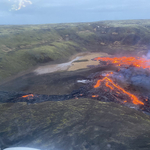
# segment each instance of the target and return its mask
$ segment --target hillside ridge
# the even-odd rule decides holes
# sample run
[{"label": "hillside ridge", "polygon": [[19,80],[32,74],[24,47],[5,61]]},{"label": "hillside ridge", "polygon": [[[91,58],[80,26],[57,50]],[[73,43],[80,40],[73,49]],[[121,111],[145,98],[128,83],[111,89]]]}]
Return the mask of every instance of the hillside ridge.
[{"label": "hillside ridge", "polygon": [[97,52],[104,52],[113,54],[116,53],[124,53],[136,51],[147,51],[150,46],[150,20],[124,20],[120,21],[104,21],[85,23],[79,23],[57,24],[35,25],[1,25],[0,28],[0,81],[6,78],[33,67],[44,63],[51,63],[58,60],[67,61],[69,57],[75,54],[82,52],[92,51]]}]

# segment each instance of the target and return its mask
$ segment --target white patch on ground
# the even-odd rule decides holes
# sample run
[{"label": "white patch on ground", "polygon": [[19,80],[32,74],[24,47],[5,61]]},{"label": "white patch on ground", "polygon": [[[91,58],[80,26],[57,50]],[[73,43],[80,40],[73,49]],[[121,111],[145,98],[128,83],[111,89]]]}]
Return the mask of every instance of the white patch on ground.
[{"label": "white patch on ground", "polygon": [[82,57],[77,56],[79,57],[77,57],[74,59],[66,63],[51,65],[43,66],[39,67],[35,70],[33,71],[38,75],[45,74],[54,72],[59,71],[63,71],[68,69],[72,64],[72,63]]},{"label": "white patch on ground", "polygon": [[77,80],[77,83],[89,83],[91,81],[87,80]]}]

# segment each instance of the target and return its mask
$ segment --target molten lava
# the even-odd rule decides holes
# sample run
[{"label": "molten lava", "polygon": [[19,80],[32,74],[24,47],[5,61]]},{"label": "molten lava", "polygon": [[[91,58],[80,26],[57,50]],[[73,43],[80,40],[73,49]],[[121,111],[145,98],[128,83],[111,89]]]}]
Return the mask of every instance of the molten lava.
[{"label": "molten lava", "polygon": [[93,98],[95,98],[99,97],[99,95],[92,95]]},{"label": "molten lava", "polygon": [[[102,82],[104,82],[106,87],[110,88],[112,90],[121,91],[116,93],[120,94],[118,93],[122,92],[123,92],[123,93],[128,95],[132,101],[134,103],[132,104],[140,105],[138,104],[143,105],[145,104],[141,101],[134,95],[126,91],[118,85],[115,84],[110,78],[106,76],[105,78],[104,76],[104,78],[97,81],[96,85],[94,85],[94,88],[97,88],[101,86]],[[126,100],[125,99],[124,103],[128,102]]]},{"label": "molten lava", "polygon": [[22,96],[22,98],[26,98],[31,99],[35,96],[32,94],[28,94],[30,95],[26,95]]},{"label": "molten lava", "polygon": [[106,64],[110,64],[111,63],[116,65],[117,66],[121,66],[125,65],[127,66],[131,66],[131,65],[135,67],[139,67],[140,69],[140,67],[145,69],[146,68],[150,69],[150,60],[144,59],[146,58],[139,57],[135,58],[137,57],[116,57],[112,58],[106,57],[96,57],[98,58],[94,58],[93,60],[98,61],[103,61],[108,63]]}]

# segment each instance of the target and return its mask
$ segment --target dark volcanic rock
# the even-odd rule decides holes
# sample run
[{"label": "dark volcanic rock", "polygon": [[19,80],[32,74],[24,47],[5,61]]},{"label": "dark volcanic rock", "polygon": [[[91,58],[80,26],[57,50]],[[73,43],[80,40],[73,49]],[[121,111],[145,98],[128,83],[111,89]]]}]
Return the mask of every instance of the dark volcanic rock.
[{"label": "dark volcanic rock", "polygon": [[13,146],[26,146],[33,147],[45,150],[112,150],[127,150],[131,149],[136,150],[150,150],[149,140],[150,142],[150,118],[146,115],[141,112],[113,103],[109,103],[101,102],[91,99],[79,99],[77,100],[72,100],[60,102],[47,102],[36,104],[30,105],[26,105],[26,103],[0,104],[0,144],[1,148]]},{"label": "dark volcanic rock", "polygon": [[76,96],[70,95],[72,94],[68,95],[38,95],[40,94],[36,95],[38,94],[34,95],[29,93],[28,94],[23,92],[10,92],[0,91],[0,103],[10,103],[25,102],[28,104],[41,103],[41,102],[50,101],[62,101],[74,98]]}]

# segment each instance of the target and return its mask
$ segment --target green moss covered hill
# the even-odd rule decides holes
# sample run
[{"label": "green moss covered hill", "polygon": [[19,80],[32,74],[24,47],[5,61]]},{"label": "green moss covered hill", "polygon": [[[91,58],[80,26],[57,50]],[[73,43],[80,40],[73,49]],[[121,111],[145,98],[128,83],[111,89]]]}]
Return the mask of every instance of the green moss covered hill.
[{"label": "green moss covered hill", "polygon": [[2,149],[6,147],[24,146],[37,148],[43,150],[150,150],[150,117],[147,115],[134,109],[127,108],[118,104],[101,102],[91,99],[79,99],[77,100],[72,100],[60,102],[47,102],[36,104],[30,105],[26,105],[26,103],[4,104],[0,104],[0,111],[1,115],[0,124],[0,146]]},{"label": "green moss covered hill", "polygon": [[40,25],[25,25],[21,26],[15,25],[11,26],[1,25],[0,28],[0,81],[5,78],[13,75],[17,73],[30,68],[41,63],[51,62],[55,60],[67,60],[68,56],[81,52],[90,51],[104,51],[113,53],[118,51],[122,51],[147,50],[150,45],[150,20],[132,20],[128,21],[105,21],[89,23],[52,24]]}]

